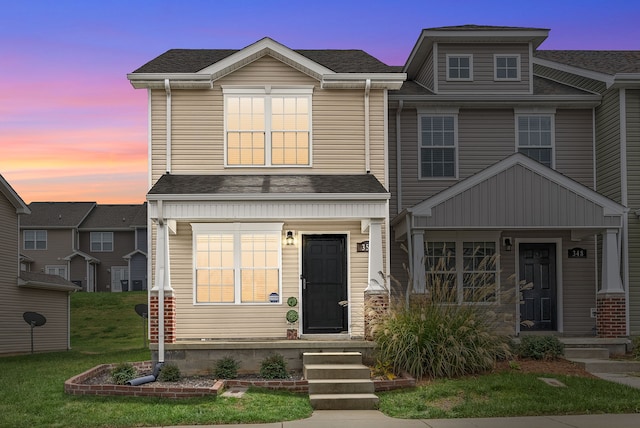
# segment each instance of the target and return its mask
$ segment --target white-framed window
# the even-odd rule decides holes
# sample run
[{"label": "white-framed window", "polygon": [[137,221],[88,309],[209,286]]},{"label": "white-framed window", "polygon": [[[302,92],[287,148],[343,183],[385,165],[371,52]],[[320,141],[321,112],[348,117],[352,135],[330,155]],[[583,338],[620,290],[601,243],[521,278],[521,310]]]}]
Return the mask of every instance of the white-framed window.
[{"label": "white-framed window", "polygon": [[213,224],[193,223],[194,287],[194,304],[270,304],[274,302],[281,302],[281,271],[282,223],[251,223]]},{"label": "white-framed window", "polygon": [[24,230],[23,240],[23,248],[26,250],[47,250],[47,230]]},{"label": "white-framed window", "polygon": [[229,167],[292,167],[311,166],[311,132],[312,88],[279,89],[274,88],[248,89],[224,87],[225,127],[225,165]]},{"label": "white-framed window", "polygon": [[45,266],[45,272],[46,274],[62,276],[60,277],[67,279],[67,266],[65,265],[49,265]]},{"label": "white-framed window", "polygon": [[434,238],[426,236],[424,245],[426,282],[425,293],[432,293],[432,297],[441,302],[462,304],[467,303],[494,303],[498,301],[499,279],[498,253],[499,245],[497,236],[466,236],[462,234],[455,236],[444,234],[436,234]]},{"label": "white-framed window", "polygon": [[457,174],[457,114],[419,114],[419,138],[420,142],[419,151],[419,178],[455,178]]},{"label": "white-framed window", "polygon": [[446,72],[447,80],[454,81],[469,81],[473,80],[473,56],[470,54],[458,55],[448,54],[446,57]]},{"label": "white-framed window", "polygon": [[518,114],[516,117],[516,143],[517,151],[551,168],[554,168],[554,156],[555,132],[554,115],[550,114]]},{"label": "white-framed window", "polygon": [[495,69],[494,78],[496,80],[505,80],[520,81],[520,55],[516,54],[511,54],[507,55],[501,54],[500,55],[496,54],[494,57],[494,71]]},{"label": "white-framed window", "polygon": [[112,252],[113,250],[114,239],[113,238],[113,232],[90,232],[90,247],[92,252]]}]

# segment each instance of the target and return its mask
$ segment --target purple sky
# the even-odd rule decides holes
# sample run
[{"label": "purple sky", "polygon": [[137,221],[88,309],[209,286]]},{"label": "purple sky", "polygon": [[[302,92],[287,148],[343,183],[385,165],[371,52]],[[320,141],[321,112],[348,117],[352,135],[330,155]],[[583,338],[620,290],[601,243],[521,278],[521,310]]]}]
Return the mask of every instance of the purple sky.
[{"label": "purple sky", "polygon": [[96,201],[100,203],[139,203],[144,201],[147,188],[147,136],[146,91],[132,89],[125,75],[170,48],[242,48],[266,36],[294,49],[362,49],[391,65],[403,65],[422,28],[470,24],[536,27],[551,29],[549,37],[539,49],[640,50],[640,1],[619,0],[597,1],[590,0],[486,1],[459,0],[448,2],[425,0],[359,1],[248,1],[236,0],[168,1],[104,0],[98,3],[93,1],[0,0],[0,172],[27,203],[34,201]]}]

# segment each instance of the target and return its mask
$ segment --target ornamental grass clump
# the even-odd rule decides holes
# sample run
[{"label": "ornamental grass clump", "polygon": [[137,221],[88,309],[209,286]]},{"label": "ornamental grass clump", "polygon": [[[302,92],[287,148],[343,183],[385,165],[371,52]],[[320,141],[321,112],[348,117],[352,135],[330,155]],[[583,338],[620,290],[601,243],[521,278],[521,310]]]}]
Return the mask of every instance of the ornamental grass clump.
[{"label": "ornamental grass clump", "polygon": [[461,296],[456,286],[455,273],[439,270],[437,274],[427,273],[427,292],[418,297],[414,294],[409,298],[395,303],[387,316],[377,328],[375,337],[379,360],[391,362],[397,372],[406,372],[417,379],[425,378],[455,377],[483,372],[492,368],[498,359],[505,359],[511,356],[509,339],[497,332],[497,317],[492,307],[498,300],[495,281],[483,281],[476,278],[467,278],[474,283],[473,296]]}]

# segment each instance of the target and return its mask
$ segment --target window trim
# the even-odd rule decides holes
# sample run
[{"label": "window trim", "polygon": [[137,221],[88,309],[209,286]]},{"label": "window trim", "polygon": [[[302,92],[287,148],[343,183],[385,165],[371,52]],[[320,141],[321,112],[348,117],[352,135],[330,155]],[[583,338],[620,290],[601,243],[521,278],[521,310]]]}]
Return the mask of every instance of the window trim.
[{"label": "window trim", "polygon": [[[516,109],[514,114],[515,140],[515,152],[520,154],[520,148],[528,148],[532,147],[551,148],[551,168],[555,170],[556,164],[556,146],[555,109],[536,109],[532,110]],[[550,117],[550,136],[551,142],[550,146],[520,146],[520,138],[519,119],[522,117]],[[532,158],[533,160],[537,160]]]},{"label": "window trim", "polygon": [[[459,143],[458,139],[459,131],[458,122],[459,108],[441,108],[439,109],[419,109],[417,112],[418,130],[417,155],[418,165],[417,172],[419,181],[423,180],[427,181],[440,180],[458,180],[459,174],[459,161],[458,156],[459,150]],[[422,117],[453,117],[454,123],[454,143],[453,147],[454,153],[454,161],[455,163],[453,176],[439,177],[431,177],[423,176],[422,169],[422,154],[421,152],[423,147],[422,142]],[[427,146],[426,148],[436,146]],[[442,146],[446,148],[451,146]]]},{"label": "window trim", "polygon": [[[23,249],[29,251],[44,251],[48,249],[48,231],[44,229],[29,229],[23,231]],[[38,232],[44,232],[44,241],[45,245],[44,248],[38,248],[37,245],[38,240],[37,235]],[[26,248],[26,241],[33,242],[34,248]],[[33,239],[27,239],[27,233],[33,233]]]},{"label": "window trim", "polygon": [[[521,54],[494,54],[494,81],[521,81]],[[500,58],[516,58],[516,78],[503,77],[505,78],[498,77],[497,72],[498,74],[498,69],[497,60]],[[509,68],[506,69],[509,70]]]},{"label": "window trim", "polygon": [[[283,222],[277,223],[191,223],[192,231],[192,247],[191,251],[192,259],[192,283],[193,305],[198,306],[271,306],[283,303],[282,289],[283,291],[282,276],[283,263],[282,256],[282,244]],[[251,234],[253,233],[260,233],[277,235],[279,237],[278,254],[278,302],[242,302],[242,284],[240,280],[241,268],[240,245],[238,245],[243,234]],[[197,260],[196,256],[197,246],[197,236],[207,234],[220,234],[223,233],[232,234],[234,238],[234,302],[197,302]]]},{"label": "window trim", "polygon": [[[115,239],[114,232],[92,231],[90,234],[90,240],[89,244],[90,252],[94,253],[101,252],[114,252],[115,248]],[[94,240],[93,238],[94,234],[100,234],[100,250],[94,250],[93,247]],[[105,250],[104,247],[105,242],[109,242],[102,239],[106,234],[111,236],[110,244],[111,242],[111,250]]]},{"label": "window trim", "polygon": [[[45,265],[44,272],[47,274],[60,276],[65,279],[68,279],[68,272],[67,265]],[[56,274],[52,274],[48,271],[51,269],[63,270],[64,274],[65,275]]]},{"label": "window trim", "polygon": [[[469,81],[473,81],[474,79],[473,54],[446,54],[446,69],[445,80],[454,82],[459,81],[467,82]],[[451,77],[450,72],[451,69],[449,59],[452,58],[469,58],[469,78]]]},{"label": "window trim", "polygon": [[[465,232],[452,232],[429,231],[424,234],[424,247],[431,242],[455,242],[455,272],[457,287],[457,305],[501,305],[501,277],[500,255],[501,251],[500,242],[500,232],[477,232],[473,233]],[[464,253],[464,243],[471,242],[494,242],[497,257],[495,266],[496,286],[496,301],[474,302],[467,302],[463,301],[464,285]],[[425,269],[425,273],[428,274]]]},{"label": "window trim", "polygon": [[[223,100],[224,168],[309,168],[313,167],[313,131],[312,127],[313,121],[312,115],[313,111],[313,86],[278,87],[266,86],[256,86],[254,87],[222,85]],[[265,124],[264,130],[265,136],[264,146],[265,154],[265,163],[261,165],[241,165],[229,164],[228,159],[228,145],[227,108],[228,98],[242,96],[260,97],[265,100],[264,106]],[[289,165],[273,164],[271,157],[272,148],[271,143],[271,105],[270,101],[272,97],[304,97],[308,98],[308,137],[309,141],[308,150],[309,161],[308,164],[294,165]]]}]

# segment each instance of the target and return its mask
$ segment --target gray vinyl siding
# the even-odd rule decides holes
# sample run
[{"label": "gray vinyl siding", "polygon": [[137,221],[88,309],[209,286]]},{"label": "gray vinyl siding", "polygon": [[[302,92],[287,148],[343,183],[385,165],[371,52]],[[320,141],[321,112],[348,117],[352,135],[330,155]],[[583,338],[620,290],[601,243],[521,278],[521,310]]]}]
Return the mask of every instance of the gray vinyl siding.
[{"label": "gray vinyl siding", "polygon": [[[47,230],[47,248],[46,250],[24,250],[24,235],[25,231],[24,228],[21,232],[20,246],[22,254],[29,257],[34,260],[31,266],[31,270],[35,272],[41,272],[45,273],[45,267],[52,265],[65,265],[67,262],[61,259],[68,256],[73,252],[73,229],[51,229]],[[44,228],[38,230],[46,230]]]},{"label": "gray vinyl siding", "polygon": [[[458,92],[484,92],[493,93],[498,90],[503,93],[508,92],[528,93],[530,89],[530,74],[529,45],[527,44],[438,44],[438,63],[437,67],[438,85],[437,93]],[[446,56],[451,55],[464,55],[469,54],[473,55],[473,81],[446,81]],[[496,81],[494,70],[494,54],[516,54],[520,56],[520,81]]]},{"label": "gray vinyl siding", "polygon": [[579,110],[557,110],[555,117],[555,169],[587,187],[594,189],[593,128],[593,111],[589,108]]},{"label": "gray vinyl siding", "polygon": [[434,90],[434,77],[433,54],[433,50],[430,50],[422,66],[418,72],[418,74],[415,80],[430,90]]},{"label": "gray vinyl siding", "polygon": [[596,93],[603,93],[606,89],[606,84],[602,82],[562,71],[548,67],[534,64],[534,74],[537,75],[578,88]]},{"label": "gray vinyl siding", "polygon": [[[97,273],[96,291],[111,291],[111,266],[127,266],[128,262],[122,257],[132,252],[135,248],[134,244],[135,236],[133,229],[130,231],[117,231],[113,232],[113,251],[99,252],[92,252],[90,245],[90,231],[84,231],[80,233],[80,251],[90,255],[101,261],[96,267]],[[110,232],[106,229],[105,232]]]},{"label": "gray vinyl siding", "polygon": [[[129,291],[134,290],[143,290],[147,289],[147,258],[142,254],[136,252],[131,258],[129,266],[130,267],[129,271],[130,279],[129,287]],[[141,285],[139,288],[134,281],[141,281]]]},{"label": "gray vinyl siding", "polygon": [[140,228],[136,229],[136,249],[138,249],[146,253],[148,248],[148,232],[146,228]]},{"label": "gray vinyl siding", "polygon": [[631,211],[628,217],[629,227],[628,233],[629,253],[629,286],[630,320],[631,335],[636,336],[640,335],[640,221],[633,211],[640,208],[640,90],[631,90],[626,90],[627,148],[628,192],[629,207]]},{"label": "gray vinyl siding", "polygon": [[620,169],[620,123],[619,92],[616,90],[611,90],[604,93],[602,104],[596,108],[596,164],[597,186],[598,192],[620,203],[621,202]]}]

